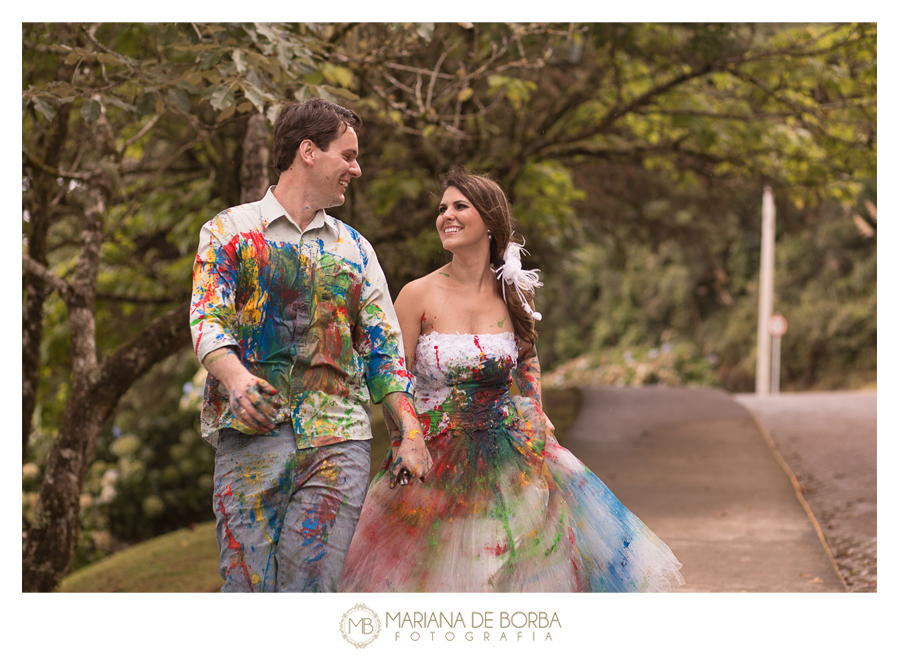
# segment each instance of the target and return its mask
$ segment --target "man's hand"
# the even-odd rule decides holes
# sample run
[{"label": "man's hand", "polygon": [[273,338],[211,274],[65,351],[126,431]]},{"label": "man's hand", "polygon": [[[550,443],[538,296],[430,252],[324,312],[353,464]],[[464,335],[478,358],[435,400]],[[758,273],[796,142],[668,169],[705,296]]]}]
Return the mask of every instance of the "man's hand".
[{"label": "man's hand", "polygon": [[209,372],[224,385],[229,392],[229,400],[232,413],[239,422],[257,432],[272,431],[275,427],[274,420],[277,414],[278,401],[271,404],[263,397],[277,395],[277,390],[269,383],[252,375],[241,362],[235,353],[227,348],[220,348],[210,353],[204,361],[204,365]]},{"label": "man's hand", "polygon": [[274,420],[278,410],[275,406],[268,403],[264,397],[277,395],[277,390],[265,380],[257,378],[247,372],[245,376],[240,377],[236,382],[232,381],[229,396],[232,413],[240,422],[258,432],[275,430]]}]

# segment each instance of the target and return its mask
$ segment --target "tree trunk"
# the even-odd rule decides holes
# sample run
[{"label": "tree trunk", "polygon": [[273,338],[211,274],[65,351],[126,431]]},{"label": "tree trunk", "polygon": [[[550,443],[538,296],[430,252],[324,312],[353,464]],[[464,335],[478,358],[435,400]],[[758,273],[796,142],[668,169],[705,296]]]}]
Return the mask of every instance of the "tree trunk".
[{"label": "tree trunk", "polygon": [[242,146],[243,157],[240,172],[241,190],[240,203],[246,203],[262,199],[266,194],[269,184],[269,159],[268,138],[269,132],[268,123],[265,116],[261,114],[255,114],[248,119],[246,131]]},{"label": "tree trunk", "polygon": [[[33,416],[36,405],[37,391],[40,381],[40,349],[43,333],[43,307],[48,291],[42,279],[26,271],[23,275],[23,290],[24,294],[22,324],[23,337],[22,354],[22,463],[28,462],[29,456],[28,444],[31,433]],[[34,169],[30,172],[34,203],[29,205],[31,231],[28,237],[28,255],[38,263],[47,267],[47,235],[51,222],[53,196],[58,190],[55,178],[45,171]],[[43,151],[43,163],[54,169],[58,167],[68,133],[68,126],[71,104],[67,103],[58,108]],[[71,77],[71,67],[61,65],[56,78]]]},{"label": "tree trunk", "polygon": [[80,493],[97,435],[112,405],[102,402],[104,409],[98,408],[85,381],[73,382],[73,391],[68,401],[56,441],[50,454],[33,522],[23,543],[23,592],[52,592],[68,568],[77,543],[80,526]]},{"label": "tree trunk", "polygon": [[71,391],[56,439],[50,453],[33,524],[29,530],[23,548],[23,591],[51,591],[67,568],[76,545],[79,528],[79,502],[81,487],[97,434],[104,417],[103,410],[92,404],[91,390],[97,379],[96,333],[94,307],[102,239],[102,217],[105,211],[109,187],[106,180],[96,180],[89,186],[82,222],[81,243],[72,283],[64,296],[68,308],[72,350],[73,371]]},{"label": "tree trunk", "polygon": [[[29,461],[29,450],[28,446],[37,397],[37,391],[40,381],[40,347],[43,335],[43,307],[47,292],[46,286],[41,279],[30,273],[23,272],[23,301],[22,330],[23,334],[22,353],[22,463]],[[37,262],[47,266],[46,251],[47,217],[39,210],[31,215],[32,228],[28,246],[29,255]]]}]

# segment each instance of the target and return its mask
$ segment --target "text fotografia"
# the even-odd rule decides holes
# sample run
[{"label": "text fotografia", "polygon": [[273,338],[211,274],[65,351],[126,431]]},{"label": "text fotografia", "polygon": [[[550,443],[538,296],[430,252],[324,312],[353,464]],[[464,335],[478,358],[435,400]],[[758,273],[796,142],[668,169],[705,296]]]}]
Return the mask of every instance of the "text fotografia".
[{"label": "text fotografia", "polygon": [[523,641],[552,641],[551,629],[562,629],[557,613],[524,611],[510,612],[503,611],[498,614],[491,612],[472,612],[468,619],[460,612],[447,614],[434,612],[386,613],[385,631],[393,631],[394,640],[398,642],[401,638],[416,641]]}]

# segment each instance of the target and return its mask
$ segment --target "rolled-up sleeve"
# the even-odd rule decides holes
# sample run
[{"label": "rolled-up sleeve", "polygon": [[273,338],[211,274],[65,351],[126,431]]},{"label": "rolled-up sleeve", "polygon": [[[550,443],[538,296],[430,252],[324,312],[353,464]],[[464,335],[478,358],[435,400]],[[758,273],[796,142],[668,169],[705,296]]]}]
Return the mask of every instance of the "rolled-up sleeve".
[{"label": "rolled-up sleeve", "polygon": [[194,350],[201,363],[209,353],[219,348],[238,345],[233,333],[235,307],[236,255],[234,250],[227,248],[232,238],[226,211],[218,215],[202,227],[197,254],[193,268],[192,289],[192,299],[190,309],[190,323]]},{"label": "rolled-up sleeve", "polygon": [[392,303],[385,276],[372,247],[363,239],[361,246],[365,268],[356,334],[359,352],[364,361],[366,383],[373,403],[381,403],[385,396],[393,392],[413,393],[413,379],[405,364],[403,343],[398,319]]}]

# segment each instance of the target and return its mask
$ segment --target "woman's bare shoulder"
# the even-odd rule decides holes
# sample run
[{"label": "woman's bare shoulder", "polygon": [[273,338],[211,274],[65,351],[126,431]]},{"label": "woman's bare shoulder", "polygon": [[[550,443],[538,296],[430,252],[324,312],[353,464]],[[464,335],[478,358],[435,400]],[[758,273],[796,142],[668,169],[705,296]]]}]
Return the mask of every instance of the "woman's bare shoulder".
[{"label": "woman's bare shoulder", "polygon": [[402,288],[400,294],[412,298],[417,298],[428,293],[432,293],[436,288],[441,287],[446,277],[440,270],[436,270],[426,275],[409,282]]}]

